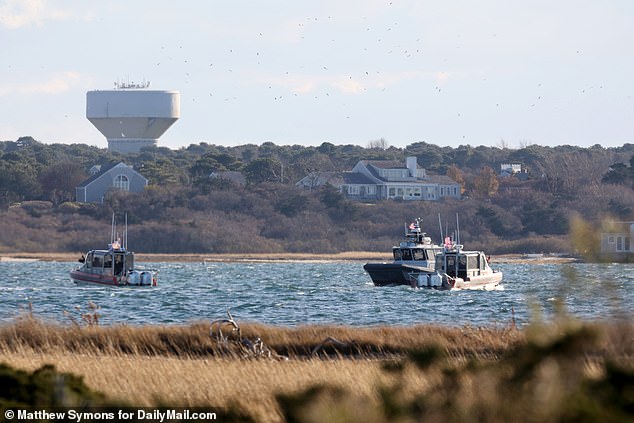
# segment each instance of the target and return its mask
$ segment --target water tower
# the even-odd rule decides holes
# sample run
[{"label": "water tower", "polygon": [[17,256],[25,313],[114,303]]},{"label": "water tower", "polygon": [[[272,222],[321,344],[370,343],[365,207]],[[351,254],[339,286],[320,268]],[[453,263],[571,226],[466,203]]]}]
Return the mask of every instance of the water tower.
[{"label": "water tower", "polygon": [[91,123],[107,138],[109,150],[124,153],[130,153],[139,152],[142,147],[155,146],[159,137],[180,117],[180,95],[179,91],[149,90],[149,83],[138,84],[130,83],[115,83],[115,90],[99,90],[87,92],[86,116]]}]

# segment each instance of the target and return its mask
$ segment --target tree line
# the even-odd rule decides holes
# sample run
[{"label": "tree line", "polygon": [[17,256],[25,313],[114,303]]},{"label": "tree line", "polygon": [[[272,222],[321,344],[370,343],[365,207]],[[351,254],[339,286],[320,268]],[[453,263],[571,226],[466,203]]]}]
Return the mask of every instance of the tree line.
[{"label": "tree line", "polygon": [[[131,239],[139,240],[137,250],[148,252],[333,252],[351,250],[387,251],[400,237],[404,223],[416,217],[424,217],[429,234],[439,238],[438,214],[446,229],[451,229],[457,212],[460,218],[461,239],[471,248],[483,248],[492,253],[529,252],[572,252],[567,236],[572,216],[596,223],[603,219],[634,220],[633,170],[634,145],[627,144],[617,148],[531,145],[518,149],[478,146],[441,147],[421,141],[402,148],[388,146],[386,141],[368,143],[368,147],[323,143],[317,147],[276,145],[270,142],[231,147],[200,143],[175,150],[162,147],[145,148],[139,153],[125,155],[82,144],[45,144],[26,136],[15,141],[0,142],[0,220],[4,229],[0,235],[0,251],[82,250],[95,247],[95,234],[107,234],[111,214],[128,212]],[[463,199],[433,202],[381,201],[374,204],[350,203],[332,185],[308,192],[297,188],[294,183],[311,172],[348,171],[360,160],[392,160],[404,163],[406,156],[417,156],[418,164],[430,173],[448,175],[461,184]],[[142,195],[111,191],[101,205],[74,203],[75,187],[88,177],[88,170],[93,166],[120,162],[133,166],[151,182]],[[212,171],[239,171],[246,177],[246,186],[208,177]],[[501,163],[520,163],[525,174],[502,178],[499,174]]]}]

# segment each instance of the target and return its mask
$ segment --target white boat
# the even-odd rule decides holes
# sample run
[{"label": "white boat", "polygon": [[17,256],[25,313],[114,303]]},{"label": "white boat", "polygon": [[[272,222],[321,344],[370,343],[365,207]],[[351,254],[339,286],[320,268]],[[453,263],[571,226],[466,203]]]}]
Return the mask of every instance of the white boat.
[{"label": "white boat", "polygon": [[436,255],[434,271],[413,271],[408,274],[411,286],[420,288],[455,289],[476,289],[489,290],[498,289],[502,282],[503,272],[490,268],[489,261],[483,251],[469,251],[463,250],[463,246],[455,243],[447,236],[442,252]]},{"label": "white boat", "polygon": [[116,224],[113,216],[111,235],[111,242],[106,249],[95,249],[89,251],[79,260],[82,264],[70,271],[70,277],[77,285],[126,286],[158,286],[158,271],[149,269],[135,268],[134,253],[126,249],[127,239],[127,215],[126,219],[126,226],[123,236],[123,244],[120,238],[116,238]]}]

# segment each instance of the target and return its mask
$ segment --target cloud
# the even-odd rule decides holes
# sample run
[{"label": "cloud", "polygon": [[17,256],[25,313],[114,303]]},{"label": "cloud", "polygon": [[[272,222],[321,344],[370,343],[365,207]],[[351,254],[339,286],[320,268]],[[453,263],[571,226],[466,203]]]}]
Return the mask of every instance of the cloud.
[{"label": "cloud", "polygon": [[338,89],[341,94],[348,95],[357,95],[363,93],[366,89],[361,83],[355,80],[348,78],[340,78],[329,82],[330,85]]},{"label": "cloud", "polygon": [[85,79],[77,72],[68,71],[58,74],[52,75],[47,80],[39,82],[30,82],[18,84],[16,83],[10,83],[0,84],[0,96],[12,94],[42,94],[53,95],[67,92],[77,85],[84,86]]},{"label": "cloud", "polygon": [[93,16],[91,13],[79,14],[79,13],[55,8],[49,4],[48,0],[5,0],[0,6],[0,26],[10,29],[17,29],[30,26],[42,26],[45,21],[54,20],[91,20]]}]

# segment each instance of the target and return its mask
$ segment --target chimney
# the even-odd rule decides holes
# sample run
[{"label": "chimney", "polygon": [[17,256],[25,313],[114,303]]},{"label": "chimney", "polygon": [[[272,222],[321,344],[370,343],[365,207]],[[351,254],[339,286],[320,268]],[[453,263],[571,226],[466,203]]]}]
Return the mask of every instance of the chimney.
[{"label": "chimney", "polygon": [[406,159],[406,167],[409,169],[411,178],[412,177],[417,177],[417,158],[414,156],[408,156]]}]

